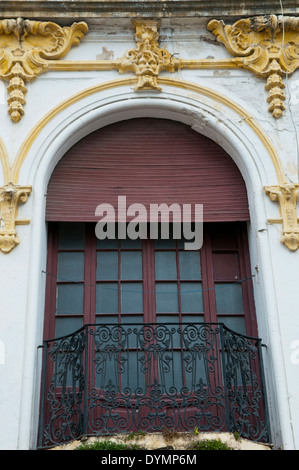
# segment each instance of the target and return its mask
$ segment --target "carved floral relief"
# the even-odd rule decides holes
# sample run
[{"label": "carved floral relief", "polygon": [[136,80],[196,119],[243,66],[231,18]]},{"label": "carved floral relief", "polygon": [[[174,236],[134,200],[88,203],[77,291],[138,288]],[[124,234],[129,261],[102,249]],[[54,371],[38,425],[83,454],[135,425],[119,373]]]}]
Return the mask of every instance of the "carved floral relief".
[{"label": "carved floral relief", "polygon": [[292,251],[297,251],[299,247],[299,229],[297,215],[298,191],[298,185],[290,184],[282,184],[284,185],[270,186],[265,187],[265,192],[273,202],[278,202],[282,218],[283,227],[282,231],[281,242]]},{"label": "carved floral relief", "polygon": [[13,122],[18,122],[24,114],[23,105],[26,103],[25,96],[27,92],[26,83],[33,80],[47,69],[47,61],[60,59],[65,56],[72,46],[78,44],[83,36],[87,33],[88,28],[85,22],[75,23],[70,27],[62,27],[52,22],[46,22],[26,20],[19,18],[15,19],[0,20],[0,78],[9,82],[8,90],[9,94],[8,105],[9,103],[9,113]]},{"label": "carved floral relief", "polygon": [[242,19],[231,25],[227,25],[222,21],[213,20],[209,22],[208,29],[223,43],[230,54],[241,59],[240,66],[251,71],[261,78],[267,80],[266,89],[268,93],[269,110],[276,119],[280,118],[285,108],[284,102],[285,100],[284,90],[285,86],[282,79],[291,74],[299,67],[299,18],[293,17],[277,17],[276,15],[266,16]]},{"label": "carved floral relief", "polygon": [[10,252],[14,247],[20,243],[20,242],[15,229],[16,224],[25,224],[29,221],[17,221],[18,205],[26,202],[32,190],[31,186],[19,186],[12,183],[9,183],[0,188],[0,251],[6,254]]},{"label": "carved floral relief", "polygon": [[179,68],[180,61],[172,56],[168,50],[159,47],[158,38],[159,40],[158,25],[157,21],[147,20],[133,22],[136,28],[135,41],[136,39],[136,49],[130,49],[120,61],[119,73],[123,73],[128,71],[132,71],[136,74],[138,81],[134,91],[146,89],[153,89],[161,92],[161,88],[158,84],[157,79],[161,71],[166,71],[173,72]]}]

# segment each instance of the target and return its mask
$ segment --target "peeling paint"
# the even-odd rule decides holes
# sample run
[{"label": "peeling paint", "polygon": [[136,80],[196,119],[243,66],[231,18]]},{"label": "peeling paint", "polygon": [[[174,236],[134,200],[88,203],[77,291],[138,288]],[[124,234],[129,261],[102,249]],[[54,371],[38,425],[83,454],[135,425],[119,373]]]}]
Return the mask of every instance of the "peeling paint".
[{"label": "peeling paint", "polygon": [[114,52],[112,50],[108,50],[104,45],[102,48],[102,53],[96,55],[96,60],[112,60],[114,57]]},{"label": "peeling paint", "polygon": [[230,77],[231,73],[230,71],[219,71],[217,70],[213,72],[213,75],[216,77]]}]

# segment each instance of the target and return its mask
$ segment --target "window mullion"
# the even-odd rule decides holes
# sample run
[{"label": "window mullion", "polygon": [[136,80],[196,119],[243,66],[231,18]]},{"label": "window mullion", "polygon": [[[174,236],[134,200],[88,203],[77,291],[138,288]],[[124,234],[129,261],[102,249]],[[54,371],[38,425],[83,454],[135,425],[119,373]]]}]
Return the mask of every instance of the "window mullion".
[{"label": "window mullion", "polygon": [[181,298],[181,287],[180,274],[179,261],[179,257],[178,242],[176,242],[176,258],[177,274],[177,278],[178,296],[178,308],[179,322],[182,322],[182,317]]},{"label": "window mullion", "polygon": [[122,291],[121,272],[121,250],[120,245],[121,243],[119,239],[118,241],[118,323],[121,324],[122,310]]},{"label": "window mullion", "polygon": [[[252,280],[248,279],[246,282],[242,283],[242,290],[244,313],[244,318],[246,327],[246,331],[248,335],[253,336],[258,336],[254,301]],[[247,238],[244,227],[239,227],[238,230],[239,264],[241,280],[251,276],[251,270],[250,265],[249,252]]]},{"label": "window mullion", "polygon": [[83,323],[86,324],[91,323],[95,323],[96,299],[95,301],[96,279],[96,264],[97,260],[96,253],[96,237],[94,236],[94,232],[92,224],[86,224],[85,233],[85,248],[84,253],[85,257],[84,276],[84,304]]},{"label": "window mullion", "polygon": [[45,319],[44,337],[47,339],[55,336],[56,299],[57,281],[58,257],[58,224],[49,224],[48,249],[47,272],[51,274],[47,276],[46,285]]},{"label": "window mullion", "polygon": [[209,323],[210,322],[217,322],[216,304],[215,289],[215,285],[213,277],[212,251],[212,247],[210,235],[208,230],[206,229],[204,233],[204,242],[201,250],[202,256],[202,284],[203,294],[204,316],[204,321]]},{"label": "window mullion", "polygon": [[148,239],[143,241],[143,267],[144,289],[144,323],[156,323],[156,300],[155,293],[156,289],[155,284],[155,275],[154,252],[154,240]]}]

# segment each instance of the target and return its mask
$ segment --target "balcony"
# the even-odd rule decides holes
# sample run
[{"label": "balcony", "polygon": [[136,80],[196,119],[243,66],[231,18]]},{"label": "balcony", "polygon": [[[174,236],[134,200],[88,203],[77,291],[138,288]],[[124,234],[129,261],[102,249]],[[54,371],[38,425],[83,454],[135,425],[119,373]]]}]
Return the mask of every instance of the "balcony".
[{"label": "balcony", "polygon": [[42,386],[38,448],[47,448],[66,443],[85,435],[110,435],[114,433],[128,433],[133,431],[156,432],[167,429],[188,432],[196,429],[200,432],[236,432],[242,437],[258,442],[271,443],[264,379],[260,339],[241,335],[228,329],[223,324],[200,323],[196,324],[186,323],[182,324],[154,324],[86,325],[74,334],[43,342],[43,361]]}]

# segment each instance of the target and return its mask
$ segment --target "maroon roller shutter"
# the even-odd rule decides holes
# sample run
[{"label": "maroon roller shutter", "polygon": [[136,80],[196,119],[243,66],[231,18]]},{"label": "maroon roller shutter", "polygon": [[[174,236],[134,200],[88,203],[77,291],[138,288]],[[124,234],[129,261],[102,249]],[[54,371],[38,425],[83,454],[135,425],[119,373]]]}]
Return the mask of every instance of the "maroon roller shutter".
[{"label": "maroon roller shutter", "polygon": [[142,118],[129,120],[110,125],[87,136],[72,147],[56,166],[48,186],[46,217],[48,221],[98,221],[95,210],[98,205],[104,203],[110,204],[117,209],[118,196],[126,196],[127,206],[134,203],[142,204],[149,210],[151,204],[192,204],[203,204],[204,220],[208,222],[221,221],[249,221],[248,200],[244,181],[236,165],[223,149],[210,139],[199,134],[186,125],[173,121],[157,119]]}]

